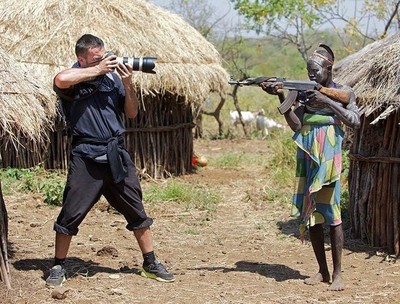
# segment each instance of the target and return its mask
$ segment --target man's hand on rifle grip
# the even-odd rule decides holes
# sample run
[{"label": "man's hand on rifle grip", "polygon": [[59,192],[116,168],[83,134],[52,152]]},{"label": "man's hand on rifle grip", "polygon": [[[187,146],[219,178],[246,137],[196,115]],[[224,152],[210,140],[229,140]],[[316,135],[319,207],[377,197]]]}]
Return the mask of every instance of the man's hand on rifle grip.
[{"label": "man's hand on rifle grip", "polygon": [[259,85],[263,90],[269,94],[274,95],[283,95],[282,84],[281,82],[275,82],[265,81],[261,83]]},{"label": "man's hand on rifle grip", "polygon": [[331,100],[325,95],[320,92],[321,91],[315,90],[308,90],[306,91],[308,102],[311,106],[317,108],[321,108],[325,107],[330,104]]}]

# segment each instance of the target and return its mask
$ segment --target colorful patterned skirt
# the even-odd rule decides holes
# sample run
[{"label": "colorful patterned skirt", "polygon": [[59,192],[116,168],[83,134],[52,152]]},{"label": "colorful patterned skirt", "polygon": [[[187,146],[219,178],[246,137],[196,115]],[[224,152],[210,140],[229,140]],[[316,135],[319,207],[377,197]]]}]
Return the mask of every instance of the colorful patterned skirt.
[{"label": "colorful patterned skirt", "polygon": [[293,138],[298,147],[297,152],[296,182],[297,187],[293,197],[292,216],[296,216],[300,218],[300,231],[301,237],[303,240],[307,227],[325,223],[329,225],[336,225],[341,224],[340,197],[340,176],[342,168],[342,148],[343,132],[340,121],[333,116],[329,116],[312,114],[305,114],[303,118],[303,125],[302,129],[294,134]]}]

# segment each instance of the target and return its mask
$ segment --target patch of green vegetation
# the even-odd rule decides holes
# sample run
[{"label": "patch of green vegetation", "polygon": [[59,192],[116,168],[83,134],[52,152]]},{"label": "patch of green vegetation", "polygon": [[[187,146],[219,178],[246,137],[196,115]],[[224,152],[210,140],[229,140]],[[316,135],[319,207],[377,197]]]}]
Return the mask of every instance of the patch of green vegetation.
[{"label": "patch of green vegetation", "polygon": [[268,160],[268,165],[269,173],[277,185],[292,184],[294,179],[295,174],[296,154],[296,145],[291,137],[293,133],[289,132],[283,132],[278,136],[271,139],[272,142],[270,143],[272,151],[271,156]]},{"label": "patch of green vegetation", "polygon": [[62,198],[66,180],[64,174],[59,172],[46,170],[39,166],[34,168],[24,169],[8,168],[0,169],[0,178],[2,182],[2,187],[4,194],[9,194],[13,192],[21,192],[28,193],[30,192],[42,194],[44,202],[53,206],[60,206],[62,203]]},{"label": "patch of green vegetation", "polygon": [[247,152],[235,153],[231,152],[227,152],[215,158],[209,158],[209,165],[218,168],[227,169],[231,169],[252,166],[265,166],[268,162],[267,158],[262,155],[256,153],[252,153],[252,151],[245,151]]},{"label": "patch of green vegetation", "polygon": [[166,202],[170,202],[172,201],[177,203],[187,211],[193,210],[210,211],[215,211],[218,204],[221,200],[221,196],[217,193],[211,191],[205,187],[190,185],[185,183],[181,183],[175,180],[172,180],[167,182],[165,186],[153,186],[143,192],[144,201],[151,203]]},{"label": "patch of green vegetation", "polygon": [[199,231],[191,229],[189,229],[182,232],[185,234],[192,235],[200,235]]}]

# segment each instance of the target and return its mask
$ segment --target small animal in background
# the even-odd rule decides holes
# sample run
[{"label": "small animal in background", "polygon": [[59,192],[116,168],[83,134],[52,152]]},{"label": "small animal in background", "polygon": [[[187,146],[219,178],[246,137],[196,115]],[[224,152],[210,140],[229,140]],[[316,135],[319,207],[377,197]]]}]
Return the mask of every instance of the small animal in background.
[{"label": "small animal in background", "polygon": [[262,135],[263,140],[264,139],[269,135],[269,131],[268,130],[272,128],[284,128],[284,126],[283,125],[278,123],[272,119],[270,119],[265,116],[265,112],[264,109],[260,109],[257,115],[256,120],[256,125],[257,133],[261,131]]},{"label": "small animal in background", "polygon": [[[248,126],[252,124],[252,122],[254,122],[256,117],[254,113],[249,111],[241,111],[242,120],[245,126]],[[230,111],[230,116],[231,122],[236,128],[238,124],[241,124],[238,111]]]}]

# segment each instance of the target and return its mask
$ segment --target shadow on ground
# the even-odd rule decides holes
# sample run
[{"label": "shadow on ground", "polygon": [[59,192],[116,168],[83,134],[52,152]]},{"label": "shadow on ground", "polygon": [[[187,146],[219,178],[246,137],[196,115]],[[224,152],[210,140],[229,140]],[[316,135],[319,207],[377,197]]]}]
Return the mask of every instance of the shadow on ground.
[{"label": "shadow on ground", "polygon": [[272,278],[279,282],[294,279],[304,279],[308,277],[301,275],[299,271],[293,269],[285,265],[277,264],[269,264],[247,261],[239,261],[235,263],[235,267],[230,268],[224,267],[202,267],[192,268],[189,270],[198,270],[217,271],[221,271],[225,273],[234,272],[244,272],[257,273],[260,275],[270,278]]},{"label": "shadow on ground", "polygon": [[[351,236],[351,227],[348,221],[343,220],[344,240],[344,248],[350,251],[355,252],[362,252],[368,254],[367,258],[371,258],[372,256],[376,256],[377,251],[385,250],[382,248],[377,248],[370,246],[359,239],[356,239]],[[300,234],[299,233],[298,226],[299,222],[298,219],[292,219],[288,221],[279,221],[276,223],[277,227],[283,234],[299,239]],[[329,226],[325,225],[324,227],[325,243],[330,245]],[[306,236],[305,241],[310,242],[309,235],[307,232]]]},{"label": "shadow on ground", "polygon": [[[90,260],[89,261],[85,261],[79,258],[73,257],[69,257],[66,263],[65,268],[67,272],[67,276],[71,278],[76,276],[80,276],[91,277],[99,273],[105,273],[114,274],[123,272],[124,273],[129,273],[140,274],[140,270],[137,268],[130,268],[125,266],[117,269],[107,267],[99,266],[99,263],[94,262]],[[43,279],[47,278],[48,274],[53,262],[53,259],[22,259],[15,261],[12,263],[16,270],[23,271],[37,270],[41,270]]]}]

